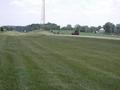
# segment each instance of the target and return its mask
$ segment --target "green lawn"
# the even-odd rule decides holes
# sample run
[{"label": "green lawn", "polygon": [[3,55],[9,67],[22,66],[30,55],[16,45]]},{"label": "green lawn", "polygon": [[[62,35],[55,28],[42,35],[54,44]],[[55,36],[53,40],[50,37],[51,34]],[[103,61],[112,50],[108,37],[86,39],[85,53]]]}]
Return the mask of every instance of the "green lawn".
[{"label": "green lawn", "polygon": [[[98,33],[94,34],[96,33],[86,32],[80,32],[80,36],[94,36],[103,37],[107,37],[120,38],[120,35],[118,35],[112,34],[114,35],[102,33]],[[75,31],[73,30],[52,30],[53,32],[57,34],[58,31],[60,33],[58,34],[65,35],[73,35],[71,34]],[[49,33],[51,33],[50,31]]]},{"label": "green lawn", "polygon": [[31,35],[22,35],[18,36],[10,35],[12,36],[6,35],[0,35],[0,90],[120,90],[120,41],[111,40],[93,39],[82,38],[72,37],[60,37],[30,34]]}]

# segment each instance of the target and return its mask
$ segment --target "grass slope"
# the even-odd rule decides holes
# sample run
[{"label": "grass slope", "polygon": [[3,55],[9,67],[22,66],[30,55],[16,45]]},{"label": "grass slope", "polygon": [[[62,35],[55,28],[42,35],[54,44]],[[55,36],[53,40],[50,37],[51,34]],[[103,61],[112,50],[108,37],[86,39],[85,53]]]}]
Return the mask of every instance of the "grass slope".
[{"label": "grass slope", "polygon": [[89,39],[85,38],[69,37],[61,37],[49,36],[39,35],[35,36],[35,35],[18,36],[0,35],[0,90],[120,90],[120,69],[119,71],[120,65],[120,41],[111,40]]}]

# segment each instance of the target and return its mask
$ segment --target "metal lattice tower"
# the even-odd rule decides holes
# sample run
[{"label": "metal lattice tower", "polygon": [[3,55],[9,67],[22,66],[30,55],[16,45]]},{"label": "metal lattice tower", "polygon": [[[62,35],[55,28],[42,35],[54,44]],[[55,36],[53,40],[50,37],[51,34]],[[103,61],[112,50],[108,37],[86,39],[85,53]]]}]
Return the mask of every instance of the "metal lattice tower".
[{"label": "metal lattice tower", "polygon": [[42,0],[42,24],[45,24],[45,0]]}]

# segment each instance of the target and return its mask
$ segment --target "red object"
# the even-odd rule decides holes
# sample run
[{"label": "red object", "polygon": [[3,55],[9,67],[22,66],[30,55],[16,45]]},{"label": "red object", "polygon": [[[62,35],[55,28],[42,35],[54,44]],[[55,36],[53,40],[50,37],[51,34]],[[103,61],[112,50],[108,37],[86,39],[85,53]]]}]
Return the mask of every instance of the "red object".
[{"label": "red object", "polygon": [[80,35],[79,31],[74,31],[76,32],[72,33],[72,35]]}]

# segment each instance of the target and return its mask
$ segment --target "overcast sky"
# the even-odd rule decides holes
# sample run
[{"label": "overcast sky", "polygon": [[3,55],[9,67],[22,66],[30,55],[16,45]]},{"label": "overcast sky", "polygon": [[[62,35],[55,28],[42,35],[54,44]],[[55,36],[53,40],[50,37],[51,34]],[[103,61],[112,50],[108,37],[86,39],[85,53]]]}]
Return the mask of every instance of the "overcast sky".
[{"label": "overcast sky", "polygon": [[[70,24],[74,25],[76,24],[94,26],[92,25],[99,26],[97,25],[102,25],[109,21],[109,22],[113,22],[115,24],[120,23],[120,0],[46,0],[46,22],[51,22],[56,23],[63,26],[63,25]],[[0,0],[0,26],[3,25],[26,25],[34,23],[41,23],[41,1],[43,0]]]}]

